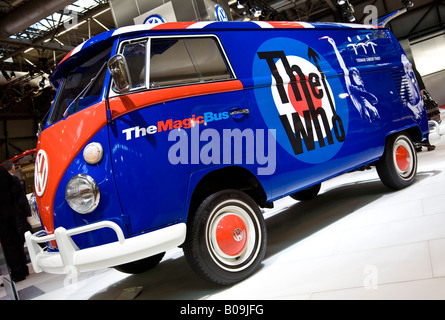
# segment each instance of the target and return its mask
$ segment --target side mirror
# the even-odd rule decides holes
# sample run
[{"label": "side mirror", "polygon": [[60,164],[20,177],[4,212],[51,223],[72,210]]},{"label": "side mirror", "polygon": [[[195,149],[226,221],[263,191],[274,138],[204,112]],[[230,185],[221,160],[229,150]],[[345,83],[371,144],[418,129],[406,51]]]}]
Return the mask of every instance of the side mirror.
[{"label": "side mirror", "polygon": [[130,76],[129,71],[125,57],[121,54],[117,54],[111,58],[108,62],[108,68],[112,77],[114,81],[115,86],[119,92],[119,93],[123,93],[128,92],[131,88],[131,80]]}]

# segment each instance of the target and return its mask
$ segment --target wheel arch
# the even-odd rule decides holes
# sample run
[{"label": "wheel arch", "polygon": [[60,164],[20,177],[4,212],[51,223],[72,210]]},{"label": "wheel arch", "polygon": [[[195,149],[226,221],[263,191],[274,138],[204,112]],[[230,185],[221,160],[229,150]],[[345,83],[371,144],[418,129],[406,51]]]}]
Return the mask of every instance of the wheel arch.
[{"label": "wheel arch", "polygon": [[421,130],[418,126],[412,126],[414,127],[407,128],[404,132],[409,135],[413,142],[420,142],[423,140],[423,136]]},{"label": "wheel arch", "polygon": [[408,127],[395,131],[390,132],[386,137],[385,144],[387,143],[390,137],[403,133],[407,134],[411,139],[414,142],[422,142],[424,139],[421,128],[417,125],[413,125],[413,126]]},{"label": "wheel arch", "polygon": [[256,176],[252,172],[245,168],[238,166],[230,166],[215,170],[214,170],[204,175],[195,186],[192,193],[188,209],[188,215],[194,212],[203,200],[213,193],[226,189],[234,189],[245,192],[248,195],[261,207],[267,206],[267,198],[265,190]]}]

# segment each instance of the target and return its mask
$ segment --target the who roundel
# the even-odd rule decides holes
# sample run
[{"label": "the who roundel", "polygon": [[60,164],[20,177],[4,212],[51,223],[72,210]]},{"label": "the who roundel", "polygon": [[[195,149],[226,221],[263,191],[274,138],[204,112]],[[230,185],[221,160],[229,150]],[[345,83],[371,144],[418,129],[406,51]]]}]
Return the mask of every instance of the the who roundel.
[{"label": "the who roundel", "polygon": [[346,100],[339,93],[344,92],[343,86],[334,69],[323,56],[306,43],[288,38],[277,38],[265,42],[258,48],[253,65],[253,76],[255,83],[255,97],[262,116],[269,129],[276,129],[276,138],[278,142],[289,154],[306,163],[322,163],[334,157],[342,147],[347,135],[349,116]]},{"label": "the who roundel", "polygon": [[38,196],[42,196],[44,194],[48,180],[48,158],[46,153],[42,148],[37,154],[35,161],[34,183],[36,195]]}]

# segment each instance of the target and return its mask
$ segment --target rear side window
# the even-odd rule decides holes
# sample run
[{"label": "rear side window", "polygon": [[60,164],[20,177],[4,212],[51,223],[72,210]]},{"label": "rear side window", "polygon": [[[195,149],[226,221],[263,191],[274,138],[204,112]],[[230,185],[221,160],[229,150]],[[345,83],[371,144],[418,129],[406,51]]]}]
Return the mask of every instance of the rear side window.
[{"label": "rear side window", "polygon": [[214,38],[200,37],[198,38],[152,38],[150,41],[150,63],[149,88],[155,88],[200,83],[227,80],[234,78],[218,45]]}]

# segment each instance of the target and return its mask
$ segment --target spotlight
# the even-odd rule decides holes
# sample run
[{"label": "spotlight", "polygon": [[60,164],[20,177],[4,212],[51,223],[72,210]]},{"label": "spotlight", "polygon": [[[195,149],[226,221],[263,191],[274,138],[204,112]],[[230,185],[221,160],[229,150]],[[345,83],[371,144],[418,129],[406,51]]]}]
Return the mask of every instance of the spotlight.
[{"label": "spotlight", "polygon": [[42,89],[45,87],[45,82],[46,78],[44,77],[41,78],[43,79],[39,82],[38,86],[41,90]]},{"label": "spotlight", "polygon": [[404,8],[410,8],[414,6],[414,3],[412,1],[408,0],[402,0],[402,4]]},{"label": "spotlight", "polygon": [[348,14],[346,18],[348,21],[349,22],[356,22],[356,19],[354,15],[352,14]]},{"label": "spotlight", "polygon": [[251,19],[250,15],[249,15],[245,13],[244,12],[244,16],[243,21],[246,22],[251,21]]},{"label": "spotlight", "polygon": [[340,12],[342,16],[342,20],[345,22],[355,22],[356,20],[355,16],[354,15],[354,9],[352,5],[350,4],[348,0],[340,0],[338,1],[337,2],[337,7],[339,8],[339,12]]},{"label": "spotlight", "polygon": [[253,16],[256,18],[260,17],[262,15],[262,11],[260,9],[256,8],[252,8],[251,11]]}]

